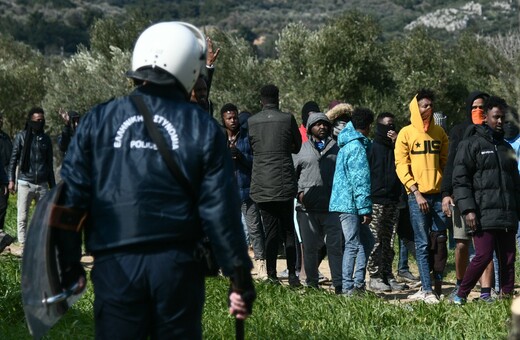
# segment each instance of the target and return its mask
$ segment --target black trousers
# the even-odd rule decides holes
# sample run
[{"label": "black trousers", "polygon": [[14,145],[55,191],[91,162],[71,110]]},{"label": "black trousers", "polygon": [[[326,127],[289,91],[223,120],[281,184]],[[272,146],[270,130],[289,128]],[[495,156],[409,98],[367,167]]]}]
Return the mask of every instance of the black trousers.
[{"label": "black trousers", "polygon": [[94,313],[96,340],[135,339],[158,339],[202,339],[202,313],[204,301],[204,279],[200,262],[194,258],[194,250],[192,246],[175,246],[165,250],[118,253],[96,257],[91,276],[94,286]]},{"label": "black trousers", "polygon": [[286,201],[277,201],[257,203],[259,208],[265,230],[266,264],[267,273],[270,278],[276,278],[276,266],[278,247],[280,240],[284,242],[288,273],[295,274],[296,252],[295,242],[294,209],[294,201],[291,199]]}]

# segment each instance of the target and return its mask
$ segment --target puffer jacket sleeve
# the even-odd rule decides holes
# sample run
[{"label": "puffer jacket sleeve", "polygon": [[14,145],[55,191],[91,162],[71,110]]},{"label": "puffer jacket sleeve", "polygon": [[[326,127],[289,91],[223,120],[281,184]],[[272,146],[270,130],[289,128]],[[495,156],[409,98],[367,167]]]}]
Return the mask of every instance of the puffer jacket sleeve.
[{"label": "puffer jacket sleeve", "polygon": [[455,199],[457,205],[462,214],[466,214],[469,212],[476,210],[476,203],[474,195],[473,180],[476,170],[476,160],[472,152],[471,139],[460,142],[454,161],[454,165],[452,177],[453,192]]},{"label": "puffer jacket sleeve", "polygon": [[347,170],[349,174],[347,177],[348,185],[353,191],[354,201],[358,216],[359,215],[370,215],[372,212],[371,188],[369,164],[365,150],[362,144],[357,141],[348,143],[345,147],[346,151]]}]

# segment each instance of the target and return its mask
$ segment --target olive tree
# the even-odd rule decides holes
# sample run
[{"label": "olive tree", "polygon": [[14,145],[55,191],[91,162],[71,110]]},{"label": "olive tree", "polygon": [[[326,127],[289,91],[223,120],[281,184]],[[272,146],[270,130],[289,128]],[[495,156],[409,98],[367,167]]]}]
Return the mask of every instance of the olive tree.
[{"label": "olive tree", "polygon": [[0,35],[0,84],[0,111],[5,118],[4,121],[5,129],[12,137],[16,131],[24,127],[26,120],[26,113],[31,107],[42,105],[42,100],[45,94],[44,77],[45,68],[43,56],[37,51],[22,43],[15,41],[9,36]]}]

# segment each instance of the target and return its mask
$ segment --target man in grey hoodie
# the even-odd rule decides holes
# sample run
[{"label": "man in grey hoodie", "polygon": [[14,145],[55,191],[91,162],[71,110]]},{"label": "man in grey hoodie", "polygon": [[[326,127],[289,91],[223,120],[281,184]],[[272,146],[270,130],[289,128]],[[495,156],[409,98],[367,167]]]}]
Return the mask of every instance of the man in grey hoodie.
[{"label": "man in grey hoodie", "polygon": [[303,144],[301,150],[294,158],[296,174],[298,181],[297,208],[297,216],[305,252],[304,261],[305,272],[307,276],[306,284],[311,287],[318,288],[318,279],[319,251],[325,243],[326,245],[333,285],[337,294],[342,293],[342,231],[338,213],[329,211],[328,209],[334,175],[336,159],[339,149],[336,143],[331,137],[331,124],[327,117],[324,113],[314,113],[308,118],[307,127],[308,141]]}]

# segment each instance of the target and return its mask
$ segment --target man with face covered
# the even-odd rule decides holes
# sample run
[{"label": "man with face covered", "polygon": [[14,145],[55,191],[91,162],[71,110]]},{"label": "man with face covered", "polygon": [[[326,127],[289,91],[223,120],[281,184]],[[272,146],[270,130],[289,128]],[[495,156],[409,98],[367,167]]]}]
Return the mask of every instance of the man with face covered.
[{"label": "man with face covered", "polygon": [[475,249],[475,256],[470,262],[453,302],[457,304],[464,304],[468,295],[492,259],[494,250],[499,261],[500,290],[502,294],[509,296],[513,293],[515,274],[514,266],[516,253],[515,238],[518,227],[518,218],[520,211],[520,177],[516,158],[513,149],[504,139],[504,133],[503,126],[508,106],[502,98],[491,96],[485,101],[484,110],[486,118],[484,124],[472,126],[472,134],[460,143],[454,162],[453,179],[453,191],[456,203],[467,225],[471,232]]},{"label": "man with face covered", "polygon": [[[465,222],[454,202],[453,194],[452,177],[454,160],[460,143],[463,139],[467,130],[470,126],[483,124],[485,119],[484,110],[484,101],[490,96],[486,93],[478,90],[470,93],[466,100],[466,119],[453,127],[450,133],[450,143],[448,159],[443,175],[441,190],[443,199],[442,202],[443,211],[448,218],[452,218],[453,222],[453,236],[456,243],[455,254],[456,286],[449,296],[449,300],[453,300],[458,291],[467,267],[469,263],[469,250],[471,238],[467,233]],[[493,279],[493,265],[491,262],[488,269],[484,272],[481,283],[481,299],[485,300],[491,298],[491,287]]]},{"label": "man with face covered", "polygon": [[[411,125],[405,126],[399,133],[395,145],[395,157],[396,171],[407,192],[410,215],[415,240],[416,256],[422,287],[417,293],[407,297],[413,300],[421,300],[427,303],[438,303],[442,287],[442,280],[447,258],[446,216],[442,210],[440,193],[443,170],[446,164],[448,155],[448,138],[442,127],[436,125],[433,119],[433,110],[434,94],[431,90],[420,89],[409,105]],[[433,269],[435,285],[435,293],[433,290],[430,269]]]},{"label": "man with face covered", "polygon": [[[9,176],[9,191],[14,194],[16,192],[15,187],[15,181],[17,180],[17,188],[18,192],[17,203],[17,235],[20,246],[22,250],[26,236],[26,230],[29,208],[33,199],[37,202],[47,193],[49,189],[55,186],[55,178],[53,168],[53,155],[51,139],[44,131],[45,122],[44,109],[37,107],[33,107],[28,113],[25,129],[17,134],[13,143],[13,148],[9,165],[8,178]],[[17,166],[19,169],[17,179],[17,175]]]},{"label": "man with face covered", "polygon": [[374,140],[368,156],[370,166],[372,207],[372,220],[369,226],[375,240],[374,247],[369,257],[367,269],[370,275],[369,287],[375,291],[398,291],[407,287],[397,282],[392,272],[392,265],[395,254],[393,248],[394,227],[397,223],[399,210],[398,205],[401,192],[401,184],[395,170],[394,143],[397,137],[393,114],[389,112],[378,114]]}]

